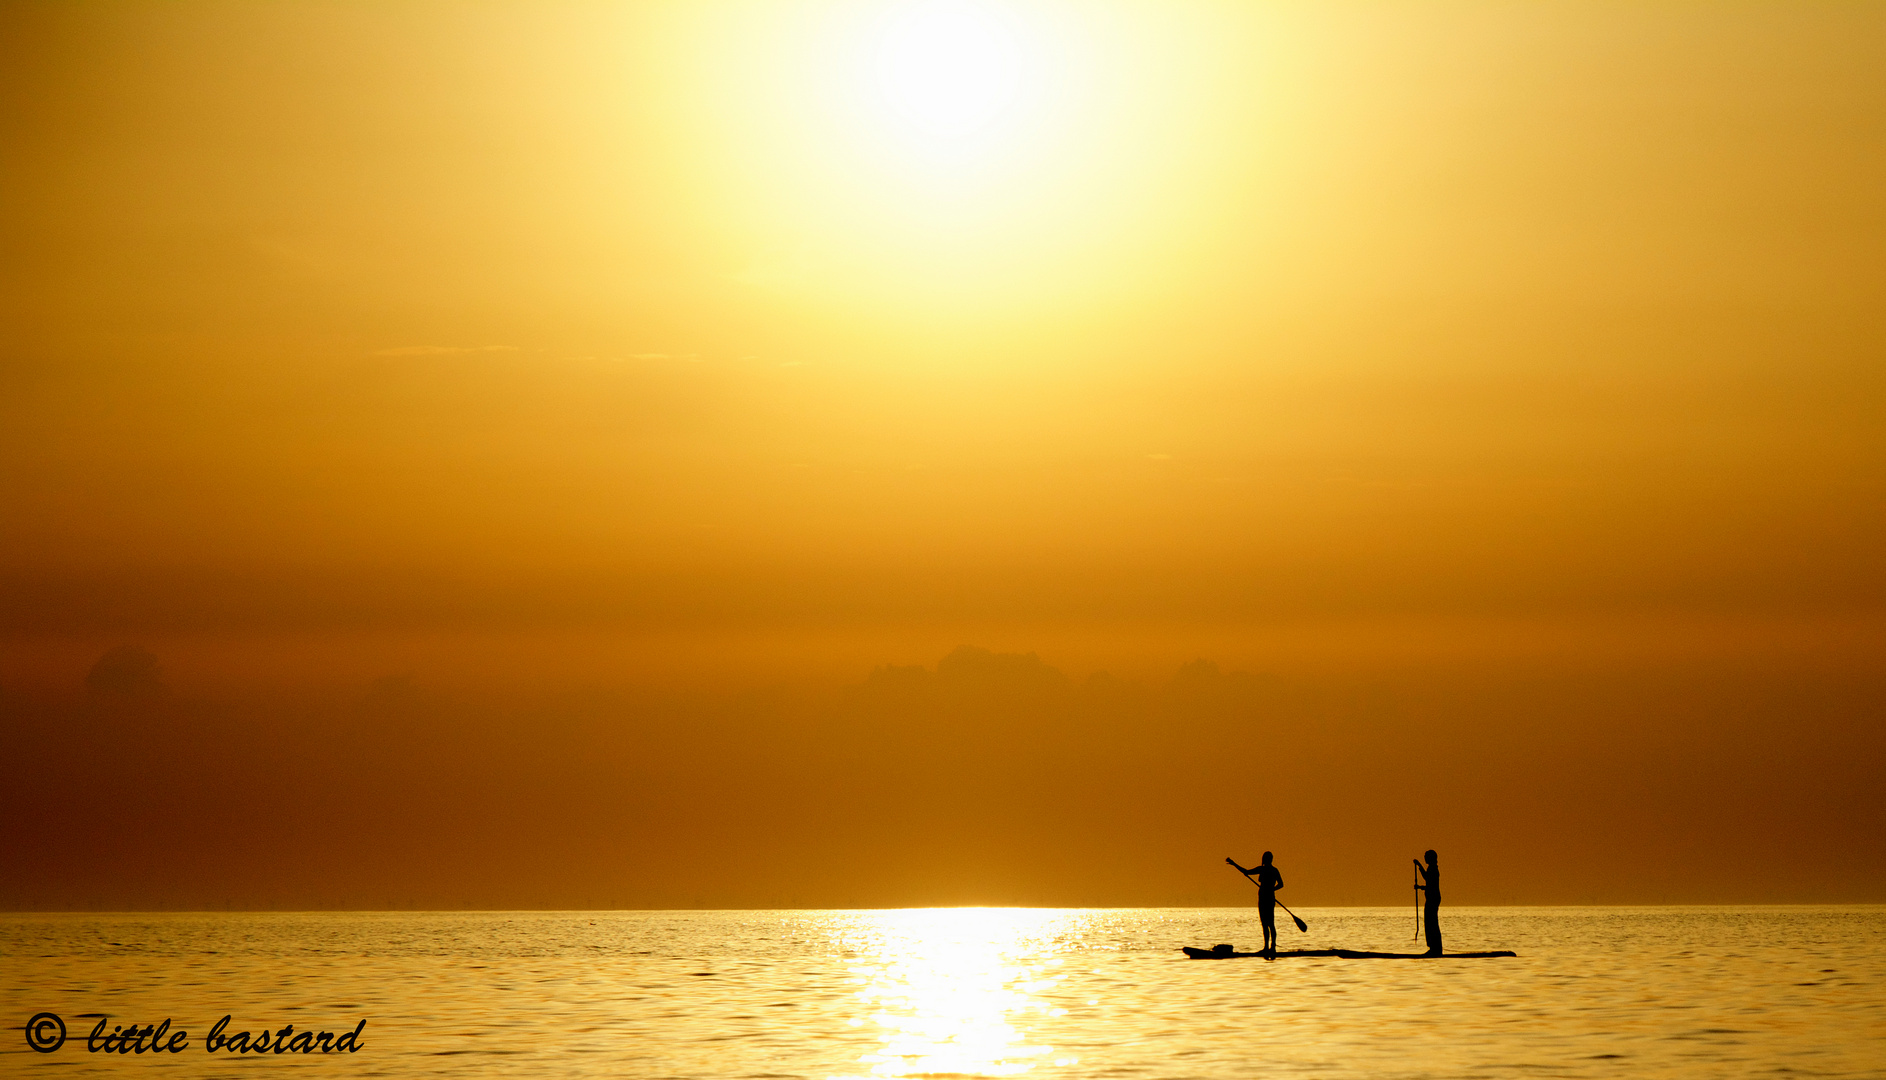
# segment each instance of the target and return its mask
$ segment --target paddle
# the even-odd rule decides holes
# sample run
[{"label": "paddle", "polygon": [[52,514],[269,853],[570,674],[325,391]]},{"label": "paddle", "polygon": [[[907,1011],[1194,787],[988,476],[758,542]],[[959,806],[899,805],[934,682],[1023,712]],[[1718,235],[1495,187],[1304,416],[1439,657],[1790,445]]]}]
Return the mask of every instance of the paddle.
[{"label": "paddle", "polygon": [[[1280,902],[1277,902],[1279,907],[1283,907],[1287,914],[1289,914],[1299,931],[1307,933],[1308,928],[1306,922],[1299,917],[1295,916],[1293,912]],[[1235,868],[1240,870],[1253,885],[1262,889],[1261,885],[1249,877],[1249,872],[1245,871],[1232,859],[1227,857],[1226,862]],[[1275,901],[1274,895],[1272,900]]]}]

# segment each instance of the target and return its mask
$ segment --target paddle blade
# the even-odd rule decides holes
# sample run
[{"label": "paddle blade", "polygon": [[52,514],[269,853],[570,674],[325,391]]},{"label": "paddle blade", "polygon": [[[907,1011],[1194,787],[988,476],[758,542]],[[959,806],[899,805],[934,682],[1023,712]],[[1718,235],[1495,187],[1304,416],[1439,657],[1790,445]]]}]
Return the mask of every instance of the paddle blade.
[{"label": "paddle blade", "polygon": [[1299,917],[1292,915],[1293,920],[1300,932],[1308,933],[1307,923]]}]

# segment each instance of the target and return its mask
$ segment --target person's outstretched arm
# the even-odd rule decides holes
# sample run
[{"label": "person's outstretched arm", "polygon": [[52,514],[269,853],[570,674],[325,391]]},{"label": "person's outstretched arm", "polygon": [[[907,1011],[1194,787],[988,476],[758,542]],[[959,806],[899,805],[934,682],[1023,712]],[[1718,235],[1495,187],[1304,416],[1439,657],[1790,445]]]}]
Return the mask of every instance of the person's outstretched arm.
[{"label": "person's outstretched arm", "polygon": [[1231,865],[1242,873],[1248,876],[1254,872],[1254,869],[1246,869],[1227,856],[1226,862]]}]

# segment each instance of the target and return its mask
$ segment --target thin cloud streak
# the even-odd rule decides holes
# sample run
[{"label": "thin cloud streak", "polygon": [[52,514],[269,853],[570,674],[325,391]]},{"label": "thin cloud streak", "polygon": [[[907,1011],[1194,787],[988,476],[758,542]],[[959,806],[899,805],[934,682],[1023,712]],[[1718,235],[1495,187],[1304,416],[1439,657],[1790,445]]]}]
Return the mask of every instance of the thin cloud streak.
[{"label": "thin cloud streak", "polygon": [[390,348],[376,351],[371,355],[391,357],[463,355],[485,353],[516,352],[521,350],[516,346],[506,345],[490,345],[470,347],[426,345],[415,345]]}]

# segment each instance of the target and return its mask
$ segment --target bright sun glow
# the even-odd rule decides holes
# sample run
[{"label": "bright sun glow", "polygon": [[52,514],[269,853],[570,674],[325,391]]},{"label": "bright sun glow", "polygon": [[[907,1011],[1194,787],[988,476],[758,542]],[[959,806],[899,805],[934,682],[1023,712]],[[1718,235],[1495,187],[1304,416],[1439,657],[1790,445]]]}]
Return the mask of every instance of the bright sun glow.
[{"label": "bright sun glow", "polygon": [[1020,41],[996,13],[975,4],[934,2],[911,6],[896,13],[886,26],[876,58],[876,78],[885,101],[897,118],[923,137],[951,139],[965,137],[985,129],[1015,103],[1026,74]]},{"label": "bright sun glow", "polygon": [[[701,17],[700,124],[689,131],[696,146],[729,148],[700,162],[701,196],[740,262],[727,271],[734,282],[876,328],[922,321],[932,329],[970,326],[970,311],[1000,318],[1025,306],[1078,318],[1161,275],[1169,248],[1196,234],[1193,196],[1178,179],[1212,146],[1193,138],[1199,118],[1215,107],[1205,73],[1224,61],[1213,42],[1149,8],[1049,0],[844,0],[814,5],[784,1],[745,8],[736,34],[725,20]],[[947,332],[925,332],[925,344],[960,361],[964,354]],[[1029,349],[1022,337],[1004,334],[1004,348]]]},{"label": "bright sun glow", "polygon": [[1045,10],[994,5],[967,0],[914,0],[883,7],[855,20],[837,42],[838,67],[849,72],[833,115],[849,114],[864,123],[853,135],[882,155],[880,163],[922,184],[981,177],[977,184],[1015,173],[1030,157],[1029,147],[1052,141],[1073,119],[1067,109],[1077,81],[1071,19],[1050,17]]}]

